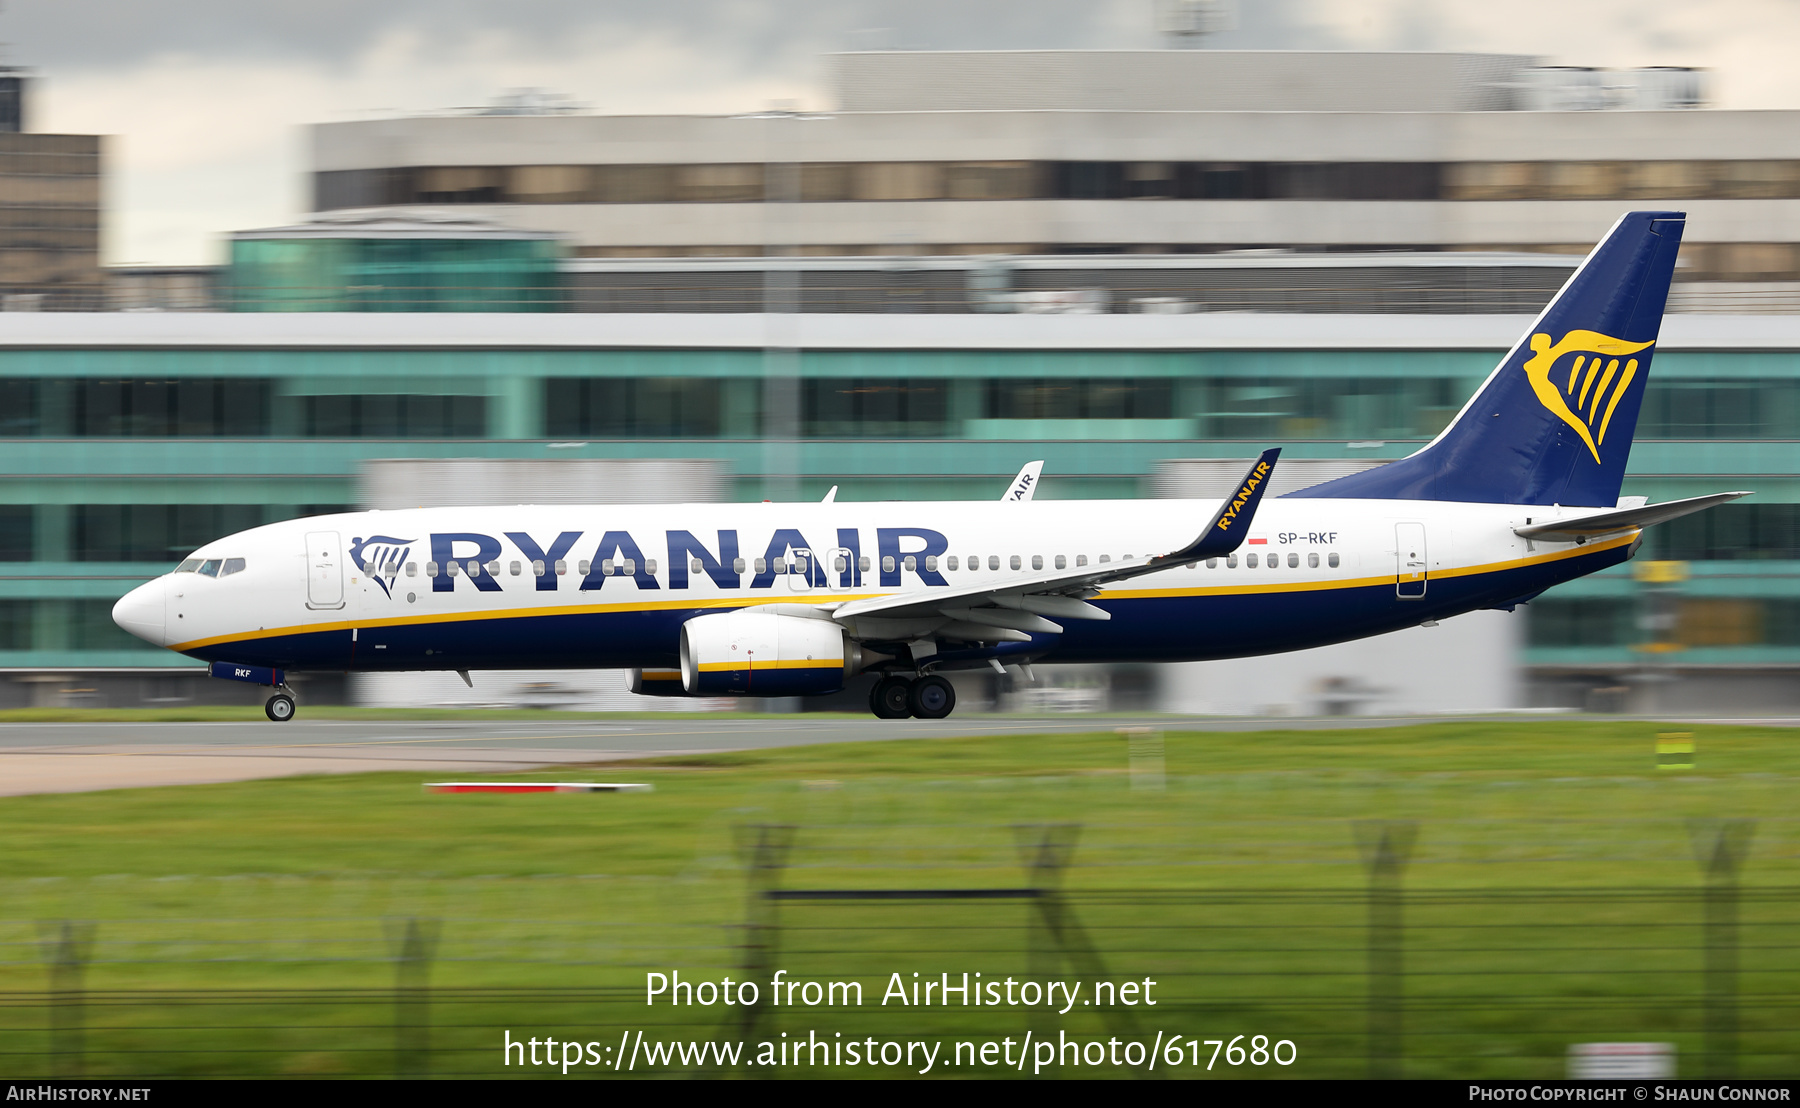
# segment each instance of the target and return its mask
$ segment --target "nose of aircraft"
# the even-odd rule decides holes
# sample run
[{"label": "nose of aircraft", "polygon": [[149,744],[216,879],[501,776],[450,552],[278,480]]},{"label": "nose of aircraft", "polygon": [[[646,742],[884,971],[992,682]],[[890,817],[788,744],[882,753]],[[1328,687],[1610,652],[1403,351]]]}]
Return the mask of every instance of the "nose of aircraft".
[{"label": "nose of aircraft", "polygon": [[119,600],[113,608],[112,617],[117,625],[133,635],[158,646],[166,645],[165,597],[167,585],[166,579],[159,577],[134,589]]}]

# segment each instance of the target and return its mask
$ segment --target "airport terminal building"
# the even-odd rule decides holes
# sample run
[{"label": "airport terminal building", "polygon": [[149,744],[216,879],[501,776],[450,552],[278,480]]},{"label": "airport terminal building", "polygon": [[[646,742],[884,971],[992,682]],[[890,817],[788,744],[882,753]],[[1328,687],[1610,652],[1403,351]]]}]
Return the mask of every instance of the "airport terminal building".
[{"label": "airport terminal building", "polygon": [[[1684,70],[1636,74],[1632,101],[1578,71],[1541,75],[1530,58],[1468,55],[1260,55],[1176,51],[1135,54],[843,55],[836,111],[704,118],[477,113],[322,125],[313,131],[315,218],[233,237],[233,263],[220,273],[114,274],[113,288],[147,311],[0,315],[0,453],[8,454],[0,533],[0,703],[129,703],[212,695],[185,660],[141,645],[110,624],[111,602],[206,539],[276,518],[394,503],[383,463],[443,461],[428,496],[530,499],[476,463],[528,463],[553,500],[820,498],[996,498],[1023,462],[1046,459],[1043,497],[1211,496],[1259,449],[1280,444],[1291,482],[1319,480],[1409,454],[1444,426],[1592,243],[1625,208],[1687,209],[1689,230],[1625,491],[1659,500],[1743,488],[1756,497],[1652,530],[1639,560],[1686,563],[1642,582],[1628,565],[1560,588],[1513,615],[1469,615],[1433,632],[1470,647],[1463,671],[1432,669],[1432,640],[1409,656],[1415,685],[1449,689],[1495,672],[1478,705],[1758,713],[1800,708],[1800,135],[1789,113],[1700,111]],[[1304,711],[1393,711],[1439,703],[1295,657],[1262,668],[1291,679],[1266,697]],[[1175,671],[1158,691],[1144,675],[1115,675],[1115,689],[1185,710],[1258,710]],[[603,488],[564,486],[541,476],[568,462]],[[346,695],[325,678],[311,696]]]}]

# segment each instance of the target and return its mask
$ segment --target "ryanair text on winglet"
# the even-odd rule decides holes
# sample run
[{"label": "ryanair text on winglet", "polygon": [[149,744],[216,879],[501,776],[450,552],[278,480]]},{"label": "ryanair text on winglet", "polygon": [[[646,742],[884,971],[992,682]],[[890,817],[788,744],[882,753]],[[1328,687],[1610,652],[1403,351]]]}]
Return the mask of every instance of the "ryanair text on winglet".
[{"label": "ryanair text on winglet", "polygon": [[1237,517],[1243,506],[1266,477],[1271,467],[1267,462],[1261,462],[1254,469],[1227,510],[1221,517],[1217,525],[1220,530],[1228,530]]}]

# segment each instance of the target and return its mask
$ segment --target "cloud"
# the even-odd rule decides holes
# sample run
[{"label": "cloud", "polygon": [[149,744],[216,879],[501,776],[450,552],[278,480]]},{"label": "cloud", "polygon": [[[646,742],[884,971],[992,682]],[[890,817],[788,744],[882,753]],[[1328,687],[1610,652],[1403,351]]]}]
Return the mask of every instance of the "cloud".
[{"label": "cloud", "polygon": [[1528,54],[1544,58],[1548,64],[1629,68],[1654,65],[1689,65],[1711,69],[1711,94],[1717,107],[1732,109],[1800,108],[1800,79],[1790,63],[1791,45],[1800,35],[1800,7],[1787,0],[1719,0],[1703,5],[1667,0],[1590,0],[1576,5],[1563,0],[1514,0],[1501,6],[1486,0],[1298,0],[1300,18],[1350,48],[1485,51]]},{"label": "cloud", "polygon": [[655,5],[585,0],[515,0],[502,7],[483,0],[165,0],[12,0],[0,21],[14,61],[38,68],[33,129],[112,135],[106,256],[112,262],[191,263],[218,259],[221,232],[288,221],[306,210],[302,127],[317,121],[480,105],[511,89],[534,87],[563,93],[602,112],[738,112],[785,100],[823,107],[830,100],[819,55],[832,50],[898,47],[1078,47],[1151,45],[1149,0],[791,0],[669,0]]}]

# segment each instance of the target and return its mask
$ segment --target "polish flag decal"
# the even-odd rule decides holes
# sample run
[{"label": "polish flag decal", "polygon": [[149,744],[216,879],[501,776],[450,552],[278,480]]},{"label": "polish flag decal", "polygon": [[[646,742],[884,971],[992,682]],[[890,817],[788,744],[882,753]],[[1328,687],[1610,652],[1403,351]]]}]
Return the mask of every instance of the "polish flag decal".
[{"label": "polish flag decal", "polygon": [[1249,545],[1267,545],[1267,537],[1256,537],[1252,536],[1247,541]]}]

